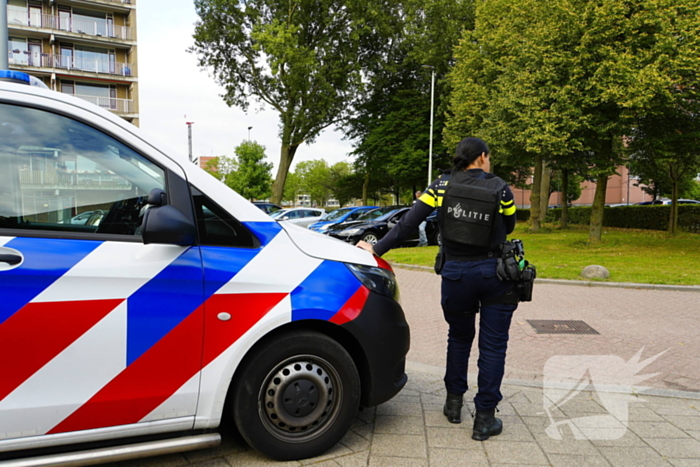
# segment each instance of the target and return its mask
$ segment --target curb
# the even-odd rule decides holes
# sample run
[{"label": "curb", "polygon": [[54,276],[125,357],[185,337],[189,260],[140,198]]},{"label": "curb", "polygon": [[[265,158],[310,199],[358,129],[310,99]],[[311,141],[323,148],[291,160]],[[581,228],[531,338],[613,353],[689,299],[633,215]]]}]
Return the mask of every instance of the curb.
[{"label": "curb", "polygon": [[[667,285],[655,284],[644,284],[634,283],[612,282],[573,280],[547,279],[536,278],[534,283],[539,284],[570,285],[573,286],[599,287],[622,288],[668,291],[700,292],[700,286]],[[405,269],[421,270],[429,272],[434,272],[433,267],[406,264],[400,263],[391,263],[391,265]]]}]

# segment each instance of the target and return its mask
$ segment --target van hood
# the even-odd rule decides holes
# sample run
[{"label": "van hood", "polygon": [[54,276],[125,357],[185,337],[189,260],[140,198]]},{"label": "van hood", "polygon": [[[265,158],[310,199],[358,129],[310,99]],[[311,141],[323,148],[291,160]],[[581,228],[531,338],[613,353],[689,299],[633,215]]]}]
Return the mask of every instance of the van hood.
[{"label": "van hood", "polygon": [[286,221],[278,221],[279,225],[283,228],[293,242],[301,251],[310,256],[322,259],[371,266],[377,266],[378,264],[376,259],[373,255],[366,251],[342,241],[307,229],[296,225]]}]

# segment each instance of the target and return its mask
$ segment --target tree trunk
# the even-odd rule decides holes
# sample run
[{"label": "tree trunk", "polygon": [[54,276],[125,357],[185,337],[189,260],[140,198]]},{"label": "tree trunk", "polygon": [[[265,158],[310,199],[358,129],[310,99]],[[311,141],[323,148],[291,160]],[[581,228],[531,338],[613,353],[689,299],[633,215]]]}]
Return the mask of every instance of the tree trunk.
[{"label": "tree trunk", "polygon": [[542,163],[542,171],[540,187],[540,209],[539,216],[541,225],[545,222],[549,204],[550,192],[551,170],[549,167],[549,162],[543,158]]},{"label": "tree trunk", "polygon": [[568,228],[568,194],[569,189],[568,185],[569,181],[569,169],[562,169],[561,174],[561,181],[562,185],[561,190],[562,205],[562,209],[560,221],[560,227],[564,229]]},{"label": "tree trunk", "polygon": [[672,202],[670,214],[669,224],[668,231],[670,235],[676,235],[678,228],[678,179],[671,179],[672,187]]},{"label": "tree trunk", "polygon": [[540,227],[540,186],[542,175],[542,163],[543,159],[541,155],[535,155],[534,166],[534,173],[530,201],[530,207],[529,230],[532,232],[537,232]]},{"label": "tree trunk", "polygon": [[370,175],[368,170],[365,174],[364,180],[362,188],[362,203],[364,206],[368,206],[368,189],[370,181]]},{"label": "tree trunk", "polygon": [[271,202],[280,205],[283,195],[284,187],[289,170],[298,146],[299,145],[288,145],[282,144],[280,152],[280,163],[276,177],[276,178],[273,184]]},{"label": "tree trunk", "polygon": [[602,230],[604,215],[604,209],[607,186],[609,176],[607,175],[600,175],[596,181],[596,189],[593,204],[591,210],[590,224],[589,239],[589,243],[599,243],[602,238]]}]

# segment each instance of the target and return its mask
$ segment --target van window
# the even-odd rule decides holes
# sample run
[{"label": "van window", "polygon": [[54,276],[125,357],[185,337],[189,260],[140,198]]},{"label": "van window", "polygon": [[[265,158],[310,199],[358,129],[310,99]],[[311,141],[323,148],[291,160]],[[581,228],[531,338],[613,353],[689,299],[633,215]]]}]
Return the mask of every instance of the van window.
[{"label": "van window", "polygon": [[191,187],[197,222],[200,244],[206,246],[222,246],[256,248],[260,246],[259,241],[247,228],[195,188]]},{"label": "van window", "polygon": [[0,103],[0,228],[35,230],[52,230],[103,234],[138,235],[148,193],[154,188],[165,189],[165,175],[162,169],[113,138],[93,128],[69,118],[41,110]]}]

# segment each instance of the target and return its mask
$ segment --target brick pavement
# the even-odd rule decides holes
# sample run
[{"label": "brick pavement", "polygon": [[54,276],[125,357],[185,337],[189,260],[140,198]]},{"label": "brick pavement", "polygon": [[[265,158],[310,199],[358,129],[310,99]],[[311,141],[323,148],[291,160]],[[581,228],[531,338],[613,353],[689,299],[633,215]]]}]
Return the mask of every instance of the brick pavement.
[{"label": "brick pavement", "polygon": [[[605,466],[609,467],[644,466],[700,466],[700,369],[696,363],[700,344],[695,334],[698,327],[694,318],[700,309],[700,294],[695,292],[574,286],[563,283],[536,285],[534,300],[519,307],[513,321],[506,376],[499,416],[504,422],[504,433],[483,443],[471,440],[471,420],[467,412],[473,410],[473,390],[469,391],[461,425],[449,424],[443,415],[444,389],[442,378],[447,329],[439,308],[439,277],[424,271],[397,269],[402,295],[402,303],[412,330],[412,342],[407,369],[409,381],[405,389],[390,402],[360,412],[351,429],[341,442],[325,454],[316,458],[284,463],[273,462],[248,448],[233,428],[222,429],[223,444],[220,448],[121,463],[123,467],[192,465],[202,467],[267,466],[380,467],[403,466]],[[628,360],[644,346],[643,359],[665,351],[660,357],[640,373],[660,373],[643,383],[650,389],[639,388],[620,406],[609,402],[621,394],[611,387],[593,388],[589,386],[555,409],[546,401],[542,387],[543,368],[549,358],[559,355],[613,355]],[[537,335],[526,319],[560,319],[583,320],[601,334],[587,336]],[[584,427],[597,417],[609,417],[612,411],[623,430],[605,440],[605,431],[577,438],[575,426]],[[474,375],[470,373],[470,385],[475,388]]]},{"label": "brick pavement", "polygon": [[[541,380],[545,362],[554,355],[616,355],[628,360],[644,347],[642,359],[666,351],[663,355],[645,369],[644,373],[660,373],[643,384],[659,389],[700,391],[700,367],[698,360],[700,349],[698,318],[700,314],[700,296],[697,292],[598,287],[594,288],[569,285],[563,282],[536,284],[532,302],[521,303],[515,313],[512,324],[506,369],[506,379]],[[412,348],[408,355],[409,360],[436,366],[444,365],[447,327],[443,319],[439,303],[440,277],[422,270],[395,268],[401,289],[401,301],[412,331]],[[536,319],[559,320],[582,320],[601,334],[595,335],[537,334],[527,321]]]}]

